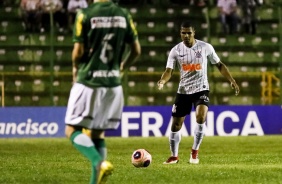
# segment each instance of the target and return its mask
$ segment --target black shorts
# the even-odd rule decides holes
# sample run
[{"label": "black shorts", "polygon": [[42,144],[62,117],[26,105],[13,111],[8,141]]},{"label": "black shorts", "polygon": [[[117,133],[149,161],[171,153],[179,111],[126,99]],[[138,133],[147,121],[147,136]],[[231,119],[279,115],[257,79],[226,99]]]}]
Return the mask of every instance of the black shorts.
[{"label": "black shorts", "polygon": [[172,110],[172,116],[175,117],[183,117],[190,114],[190,113],[192,109],[192,105],[194,105],[195,110],[198,104],[207,105],[205,106],[209,107],[209,91],[205,90],[207,91],[202,91],[197,93],[191,94],[179,94],[177,93],[174,104]]}]

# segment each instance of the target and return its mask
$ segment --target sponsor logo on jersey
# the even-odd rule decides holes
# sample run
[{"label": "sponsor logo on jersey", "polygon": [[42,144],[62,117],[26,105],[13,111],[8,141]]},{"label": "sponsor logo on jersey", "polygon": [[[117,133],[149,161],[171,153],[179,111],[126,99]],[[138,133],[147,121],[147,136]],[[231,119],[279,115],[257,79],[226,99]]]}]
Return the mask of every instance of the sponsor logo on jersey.
[{"label": "sponsor logo on jersey", "polygon": [[202,69],[202,66],[199,64],[182,64],[182,70],[185,71],[198,71]]},{"label": "sponsor logo on jersey", "polygon": [[99,28],[126,28],[126,21],[125,17],[117,16],[113,16],[115,17],[95,17],[91,18],[91,27],[92,29]]},{"label": "sponsor logo on jersey", "polygon": [[120,72],[117,70],[110,70],[112,71],[104,70],[97,70],[99,71],[94,71],[92,76],[94,77],[92,78],[99,77],[118,77],[120,76]]}]

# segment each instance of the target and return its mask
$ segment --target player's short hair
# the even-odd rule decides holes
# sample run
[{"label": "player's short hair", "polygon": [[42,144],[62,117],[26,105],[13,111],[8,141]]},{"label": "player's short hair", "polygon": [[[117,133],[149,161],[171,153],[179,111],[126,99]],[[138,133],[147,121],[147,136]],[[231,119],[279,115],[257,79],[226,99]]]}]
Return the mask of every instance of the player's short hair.
[{"label": "player's short hair", "polygon": [[188,27],[192,27],[194,30],[195,28],[192,23],[191,21],[184,21],[181,23],[181,27],[188,28]]}]

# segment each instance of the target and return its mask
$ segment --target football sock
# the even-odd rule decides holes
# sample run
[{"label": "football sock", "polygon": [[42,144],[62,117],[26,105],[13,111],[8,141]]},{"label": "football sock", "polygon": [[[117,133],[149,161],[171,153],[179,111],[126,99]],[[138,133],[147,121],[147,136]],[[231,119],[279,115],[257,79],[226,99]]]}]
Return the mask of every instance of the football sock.
[{"label": "football sock", "polygon": [[205,123],[201,124],[196,123],[198,124],[197,125],[194,131],[194,142],[192,148],[192,149],[197,150],[199,150],[200,145],[203,139],[206,128],[206,127]]},{"label": "football sock", "polygon": [[76,131],[71,135],[70,139],[72,142],[74,147],[82,154],[87,158],[90,160],[92,167],[92,172],[90,182],[92,184],[96,184],[97,180],[97,170],[98,166],[102,160],[102,158],[98,152],[95,148],[93,143],[89,137],[81,132],[82,131]]},{"label": "football sock", "polygon": [[171,153],[172,156],[177,157],[178,155],[179,144],[181,140],[181,136],[179,131],[177,132],[171,132],[169,138],[170,147]]},{"label": "football sock", "polygon": [[107,156],[107,150],[106,146],[105,139],[92,139],[92,140],[94,143],[95,147],[100,154],[103,160],[106,160]]}]

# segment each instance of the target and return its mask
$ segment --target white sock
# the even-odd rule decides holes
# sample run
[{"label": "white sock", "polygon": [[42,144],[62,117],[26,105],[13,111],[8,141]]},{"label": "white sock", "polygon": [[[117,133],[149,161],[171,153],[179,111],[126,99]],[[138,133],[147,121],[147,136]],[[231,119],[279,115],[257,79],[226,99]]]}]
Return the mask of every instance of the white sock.
[{"label": "white sock", "polygon": [[197,125],[194,131],[194,142],[192,148],[194,150],[199,150],[200,145],[203,139],[205,133],[206,127],[205,123],[201,124],[196,123],[198,124]]},{"label": "white sock", "polygon": [[86,147],[90,147],[94,146],[94,145],[91,139],[86,135],[82,133],[78,135],[74,138],[73,142],[78,145]]},{"label": "white sock", "polygon": [[181,140],[181,136],[179,131],[177,132],[171,132],[169,138],[170,147],[171,155],[175,157],[179,156],[178,155],[179,144]]}]

